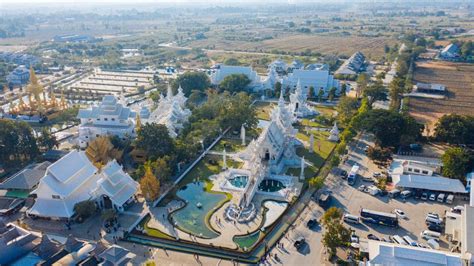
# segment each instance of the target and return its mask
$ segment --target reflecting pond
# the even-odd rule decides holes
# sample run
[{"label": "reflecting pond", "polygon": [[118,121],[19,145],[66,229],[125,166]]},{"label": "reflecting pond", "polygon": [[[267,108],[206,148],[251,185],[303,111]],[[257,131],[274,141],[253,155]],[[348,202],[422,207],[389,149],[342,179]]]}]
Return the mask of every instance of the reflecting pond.
[{"label": "reflecting pond", "polygon": [[219,234],[208,227],[205,220],[207,213],[211,211],[222,201],[226,199],[226,195],[218,193],[209,193],[204,190],[205,183],[201,182],[194,182],[188,184],[180,189],[177,193],[178,197],[186,201],[187,205],[183,208],[172,213],[171,216],[177,227],[182,229],[183,231],[191,233],[196,236],[204,238],[215,238],[219,236]]}]

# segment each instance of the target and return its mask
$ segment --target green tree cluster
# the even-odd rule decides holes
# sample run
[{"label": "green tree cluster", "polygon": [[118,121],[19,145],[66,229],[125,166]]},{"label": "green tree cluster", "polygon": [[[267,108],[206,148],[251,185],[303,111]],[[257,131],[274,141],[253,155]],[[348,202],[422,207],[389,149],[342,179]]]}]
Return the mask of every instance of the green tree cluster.
[{"label": "green tree cluster", "polygon": [[359,123],[357,125],[359,129],[365,130],[375,135],[377,144],[382,147],[397,147],[401,145],[407,145],[420,139],[424,126],[416,122],[414,118],[408,115],[393,111],[378,109],[367,111],[361,118]]},{"label": "green tree cluster", "polygon": [[336,255],[336,248],[338,247],[347,245],[350,241],[351,231],[347,228],[341,223],[343,213],[342,210],[335,207],[331,207],[324,213],[321,219],[321,222],[325,228],[325,231],[323,235],[322,242],[323,244],[329,252],[330,256]]},{"label": "green tree cluster", "polygon": [[453,147],[448,149],[447,149],[441,158],[443,164],[442,171],[443,175],[452,178],[458,179],[465,183],[466,180],[466,175],[471,168],[472,168],[473,158],[472,154],[465,149],[458,147]]},{"label": "green tree cluster", "polygon": [[238,92],[245,91],[247,90],[247,86],[251,83],[251,81],[246,75],[242,74],[232,74],[228,76],[227,76],[223,79],[219,85],[219,88],[226,91],[233,92]]},{"label": "green tree cluster", "polygon": [[9,165],[30,160],[35,158],[39,152],[36,140],[33,134],[32,128],[25,122],[12,121],[4,119],[0,119],[0,161],[5,165]]},{"label": "green tree cluster", "polygon": [[466,144],[470,145],[474,144],[474,116],[466,116],[455,114],[448,114],[441,117],[436,124],[435,129],[434,136],[437,141],[445,142],[451,144]]},{"label": "green tree cluster", "polygon": [[175,92],[181,84],[184,95],[188,96],[195,90],[202,92],[206,91],[210,86],[210,81],[208,76],[203,72],[186,72],[183,74],[178,76],[172,83],[172,87]]}]

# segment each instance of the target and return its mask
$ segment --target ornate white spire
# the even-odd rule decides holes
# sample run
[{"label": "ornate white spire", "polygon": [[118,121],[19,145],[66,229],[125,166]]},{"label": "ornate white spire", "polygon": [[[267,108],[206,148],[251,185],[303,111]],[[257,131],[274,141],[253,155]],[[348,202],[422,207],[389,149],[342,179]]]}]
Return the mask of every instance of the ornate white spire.
[{"label": "ornate white spire", "polygon": [[281,91],[280,90],[280,95],[278,103],[278,107],[284,107],[285,105],[285,101],[283,96],[284,92],[283,91],[283,87]]},{"label": "ornate white spire", "polygon": [[171,100],[169,99],[171,99],[173,95],[171,86],[169,84],[167,90],[167,96],[166,94],[167,99]]}]

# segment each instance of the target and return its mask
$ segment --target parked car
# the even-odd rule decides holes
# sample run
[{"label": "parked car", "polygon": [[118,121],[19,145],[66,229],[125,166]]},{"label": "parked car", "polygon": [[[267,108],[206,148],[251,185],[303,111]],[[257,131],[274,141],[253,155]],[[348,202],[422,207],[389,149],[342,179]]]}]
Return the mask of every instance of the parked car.
[{"label": "parked car", "polygon": [[340,177],[344,179],[348,178],[347,177],[347,171],[343,170],[340,172]]},{"label": "parked car", "polygon": [[370,182],[374,182],[374,178],[373,178],[369,176],[362,176],[363,181]]},{"label": "parked car", "polygon": [[376,236],[372,234],[368,234],[367,238],[372,240],[381,241],[379,240],[381,239]]},{"label": "parked car", "polygon": [[311,229],[312,228],[316,227],[318,225],[318,221],[315,219],[310,219],[307,223],[307,227]]},{"label": "parked car", "polygon": [[432,224],[441,225],[442,225],[442,221],[443,222],[441,219],[432,217],[426,217],[425,221],[426,225]]},{"label": "parked car", "polygon": [[443,227],[440,225],[430,223],[428,226],[428,229],[431,231],[442,233]]},{"label": "parked car", "polygon": [[430,217],[438,219],[440,218],[439,214],[433,212],[429,212],[426,217]]},{"label": "parked car", "polygon": [[442,193],[438,195],[437,200],[438,202],[443,203],[445,198],[445,194],[443,193]]},{"label": "parked car", "polygon": [[377,178],[381,177],[381,173],[379,172],[374,172],[372,176],[373,178]]},{"label": "parked car", "polygon": [[358,187],[358,190],[363,192],[366,188],[366,186],[364,185],[362,185]]},{"label": "parked car", "polygon": [[399,209],[395,209],[394,212],[397,216],[398,217],[402,219],[407,219],[407,217],[404,211],[403,211]]},{"label": "parked car", "polygon": [[418,243],[411,238],[412,237],[407,236],[403,236],[403,239],[408,245],[416,247],[418,246]]},{"label": "parked car", "polygon": [[297,238],[293,245],[294,245],[294,247],[298,250],[300,250],[305,246],[306,242],[304,237],[301,237]]},{"label": "parked car", "polygon": [[360,218],[357,216],[349,214],[344,214],[343,219],[344,221],[348,223],[352,223],[359,224],[360,222]]},{"label": "parked car", "polygon": [[393,243],[393,240],[389,237],[383,237],[382,240],[384,242]]},{"label": "parked car", "polygon": [[351,236],[351,243],[359,243],[359,237],[357,235],[353,234]]},{"label": "parked car", "polygon": [[461,212],[464,211],[464,207],[462,206],[456,206],[452,208],[451,207],[451,212],[459,214],[463,213]]},{"label": "parked car", "polygon": [[439,240],[439,239],[441,235],[439,232],[434,232],[429,230],[425,230],[420,233],[420,237],[427,240],[432,239]]},{"label": "parked car", "polygon": [[454,196],[453,194],[449,194],[446,198],[446,203],[448,204],[452,204],[454,200]]},{"label": "parked car", "polygon": [[389,192],[388,193],[389,197],[394,198],[395,198],[400,195],[400,190],[396,189],[394,189]]},{"label": "parked car", "polygon": [[428,193],[424,192],[423,194],[422,192],[421,199],[422,200],[426,201],[428,198]]},{"label": "parked car", "polygon": [[429,197],[430,202],[431,201],[435,201],[436,199],[436,194],[432,193]]},{"label": "parked car", "polygon": [[409,190],[405,190],[401,192],[400,195],[402,199],[404,199],[409,198],[412,194],[413,193]]}]

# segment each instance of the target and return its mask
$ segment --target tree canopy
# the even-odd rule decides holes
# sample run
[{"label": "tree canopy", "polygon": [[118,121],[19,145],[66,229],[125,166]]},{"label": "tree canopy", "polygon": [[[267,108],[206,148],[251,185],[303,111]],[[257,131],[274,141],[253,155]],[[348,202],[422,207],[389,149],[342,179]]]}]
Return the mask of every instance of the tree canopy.
[{"label": "tree canopy", "polygon": [[174,141],[169,135],[167,127],[165,125],[153,123],[147,123],[144,125],[142,125],[137,135],[136,144],[137,148],[143,150],[148,154],[148,158],[155,159],[167,155],[175,153],[175,146]]},{"label": "tree canopy", "polygon": [[193,92],[191,91],[195,90],[203,92],[210,87],[210,81],[208,76],[203,72],[186,72],[183,74],[178,76],[172,83],[172,88],[176,91],[179,86],[181,85],[183,92],[186,96],[188,96]]},{"label": "tree canopy", "polygon": [[232,74],[228,76],[227,76],[223,79],[219,85],[220,88],[227,91],[232,92],[239,92],[244,91],[248,88],[247,87],[251,82],[251,81],[246,75],[242,74]]},{"label": "tree canopy", "polygon": [[440,118],[436,124],[435,128],[434,137],[439,141],[448,143],[453,144],[474,144],[474,116],[465,116],[454,114],[448,114]]},{"label": "tree canopy", "polygon": [[385,88],[382,83],[377,81],[368,86],[363,92],[363,96],[368,97],[369,103],[371,105],[376,101],[383,101],[387,100],[387,92],[388,92]]},{"label": "tree canopy", "polygon": [[350,235],[351,233],[349,229],[344,226],[341,222],[342,216],[343,215],[342,210],[335,207],[331,207],[322,215],[321,221],[325,228],[325,232],[324,232],[322,240],[323,244],[329,251],[332,256],[336,253],[336,247],[344,245],[350,241]]},{"label": "tree canopy", "polygon": [[121,150],[114,148],[114,146],[111,142],[108,136],[102,136],[97,138],[90,142],[85,152],[90,161],[92,162],[99,168],[106,164],[113,159],[120,160],[123,154]]},{"label": "tree canopy", "polygon": [[443,165],[442,171],[443,175],[451,178],[455,178],[460,180],[464,182],[466,178],[466,175],[470,169],[470,166],[472,162],[472,155],[466,150],[462,148],[458,147],[453,147],[448,149],[447,149],[441,158]]},{"label": "tree canopy", "polygon": [[396,147],[400,145],[407,145],[421,138],[421,134],[424,126],[418,123],[410,116],[394,111],[376,109],[367,111],[361,118],[360,122],[357,126],[362,129],[374,134],[376,138],[376,143],[383,147]]},{"label": "tree canopy", "polygon": [[144,194],[145,199],[149,201],[153,201],[157,199],[159,195],[160,186],[160,182],[159,181],[153,173],[152,168],[152,167],[149,161],[144,165],[145,169],[145,173],[144,175],[140,180],[140,186],[143,196]]},{"label": "tree canopy", "polygon": [[350,97],[345,96],[341,97],[338,104],[336,108],[338,113],[338,119],[341,124],[346,125],[348,124],[351,119],[357,112],[358,106],[359,108],[359,103],[357,99]]},{"label": "tree canopy", "polygon": [[33,134],[32,128],[25,122],[12,121],[4,119],[0,119],[0,162],[6,164],[10,164],[18,162],[27,161],[34,158],[38,155],[38,149],[36,140]]},{"label": "tree canopy", "polygon": [[41,135],[37,138],[37,145],[41,150],[46,151],[58,146],[60,144],[59,143],[56,138],[48,129],[49,128],[44,127],[41,131]]}]

